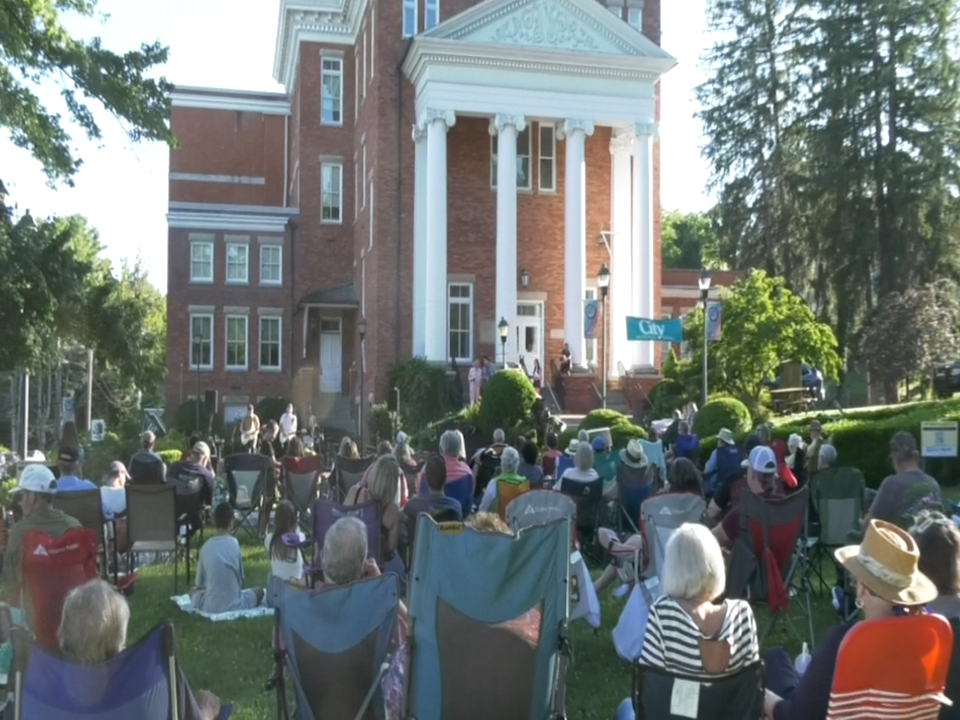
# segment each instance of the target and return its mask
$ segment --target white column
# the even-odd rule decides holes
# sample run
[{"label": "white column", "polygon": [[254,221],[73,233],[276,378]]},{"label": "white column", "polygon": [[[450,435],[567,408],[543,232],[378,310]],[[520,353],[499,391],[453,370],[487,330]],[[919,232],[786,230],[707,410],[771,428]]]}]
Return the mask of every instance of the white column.
[{"label": "white column", "polygon": [[[654,289],[655,285],[654,270],[653,166],[653,140],[658,131],[656,123],[639,123],[634,125],[632,237],[633,259],[632,267],[633,283],[633,297],[632,308],[636,316],[654,319]],[[633,342],[633,368],[651,370],[654,364],[654,348],[652,342]]]},{"label": "white column", "polygon": [[567,119],[559,129],[558,136],[566,142],[565,161],[565,193],[564,298],[564,340],[568,343],[574,365],[581,368],[585,367],[585,342],[583,336],[583,300],[585,296],[586,252],[585,228],[586,224],[585,180],[585,138],[595,132],[592,121]]},{"label": "white column", "polygon": [[633,281],[632,276],[631,229],[632,208],[631,191],[631,156],[633,144],[632,132],[620,130],[611,140],[610,146],[611,158],[611,201],[610,266],[611,278],[608,302],[609,318],[606,329],[609,333],[609,375],[618,376],[618,361],[628,369],[634,364],[626,337],[626,318],[631,311]]},{"label": "white column", "polygon": [[497,215],[496,256],[496,287],[495,322],[499,323],[501,318],[505,319],[510,328],[504,353],[509,363],[517,362],[519,357],[517,342],[517,135],[525,129],[525,119],[521,116],[496,115],[490,123],[490,133],[497,135]]},{"label": "white column", "polygon": [[425,332],[426,312],[427,264],[426,212],[427,190],[427,138],[426,129],[418,123],[413,126],[413,138],[416,150],[415,159],[415,190],[413,236],[413,284],[412,307],[413,316],[412,333],[413,356],[426,356],[426,336]]},{"label": "white column", "polygon": [[427,137],[426,214],[425,304],[425,353],[428,360],[436,362],[446,362],[448,349],[447,328],[447,147],[446,138],[447,130],[455,124],[454,111],[427,109],[421,122],[426,128]]}]

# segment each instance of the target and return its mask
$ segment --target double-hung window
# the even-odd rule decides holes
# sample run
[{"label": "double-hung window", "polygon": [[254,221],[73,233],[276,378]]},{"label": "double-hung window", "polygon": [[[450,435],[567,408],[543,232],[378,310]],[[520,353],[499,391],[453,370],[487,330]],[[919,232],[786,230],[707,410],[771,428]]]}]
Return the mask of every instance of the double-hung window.
[{"label": "double-hung window", "polygon": [[341,57],[321,57],[321,124],[328,125],[341,125],[343,109],[343,62]]},{"label": "double-hung window", "polygon": [[539,124],[539,190],[543,191],[552,192],[556,190],[556,139],[555,126],[548,124]]},{"label": "double-hung window", "polygon": [[244,315],[229,315],[225,317],[226,329],[226,361],[225,365],[228,370],[246,370],[248,365],[247,360],[247,343],[248,317]]},{"label": "double-hung window", "polygon": [[406,38],[415,35],[417,31],[417,10],[418,0],[402,0],[403,4],[402,9],[402,37]]},{"label": "double-hung window", "polygon": [[340,224],[342,220],[342,163],[324,162],[321,165],[321,223]]},{"label": "double-hung window", "polygon": [[228,242],[226,246],[226,282],[230,284],[246,284],[248,281],[248,243],[232,243]]},{"label": "double-hung window", "polygon": [[214,242],[205,240],[203,241],[195,240],[190,242],[190,282],[201,283],[212,283],[214,278],[213,260],[214,248]]},{"label": "double-hung window", "polygon": [[282,318],[278,316],[260,316],[259,321],[259,366],[261,370],[281,370],[281,328]]},{"label": "double-hung window", "polygon": [[[526,128],[517,135],[517,189],[531,190],[530,153],[530,123]],[[494,134],[491,138],[491,187],[497,187],[497,168],[498,136]]]},{"label": "double-hung window", "polygon": [[629,25],[639,32],[642,32],[642,21],[643,7],[629,7],[627,11],[627,21]]},{"label": "double-hung window", "polygon": [[190,313],[190,347],[191,369],[212,369],[213,363],[213,315],[209,313]]},{"label": "double-hung window", "polygon": [[439,24],[439,4],[440,0],[425,0],[425,5],[424,30],[428,31]]},{"label": "double-hung window", "polygon": [[460,361],[472,361],[473,319],[473,285],[468,283],[451,283],[448,287],[448,356]]},{"label": "double-hung window", "polygon": [[282,246],[278,244],[262,244],[260,247],[260,285],[278,285],[282,284]]}]

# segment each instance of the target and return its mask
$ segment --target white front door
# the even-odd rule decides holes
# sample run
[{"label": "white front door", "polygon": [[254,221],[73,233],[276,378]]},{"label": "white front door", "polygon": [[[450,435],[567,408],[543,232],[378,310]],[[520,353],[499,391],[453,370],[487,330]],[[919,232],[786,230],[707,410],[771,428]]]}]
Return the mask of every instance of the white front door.
[{"label": "white front door", "polygon": [[321,392],[340,394],[342,390],[342,345],[341,322],[340,318],[321,318],[320,351],[320,388]]},{"label": "white front door", "polygon": [[519,302],[517,310],[517,346],[519,356],[523,358],[528,374],[532,374],[534,369],[534,358],[538,359],[542,370],[544,361],[543,348],[543,304],[538,302]]}]

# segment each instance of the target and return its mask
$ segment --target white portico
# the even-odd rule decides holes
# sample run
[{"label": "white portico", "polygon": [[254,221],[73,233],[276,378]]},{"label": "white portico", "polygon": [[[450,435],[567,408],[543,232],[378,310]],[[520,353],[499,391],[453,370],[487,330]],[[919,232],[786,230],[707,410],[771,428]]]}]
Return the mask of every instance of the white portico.
[{"label": "white portico", "polygon": [[[459,115],[489,118],[489,132],[497,136],[496,193],[496,317],[516,327],[518,294],[517,241],[517,137],[532,120],[555,122],[558,139],[565,141],[563,265],[564,279],[563,334],[576,364],[584,363],[583,306],[587,285],[586,189],[591,167],[585,160],[585,143],[599,125],[614,128],[610,149],[611,205],[608,236],[612,277],[609,296],[610,370],[615,373],[618,360],[628,367],[650,368],[654,363],[652,343],[626,343],[625,316],[653,317],[655,306],[653,141],[655,137],[655,82],[676,63],[667,53],[593,0],[488,0],[415,38],[402,68],[416,88],[417,121],[413,130],[416,152],[413,272],[413,352],[434,361],[447,361],[447,134]],[[516,337],[511,334],[505,351],[508,361],[517,361]]]}]

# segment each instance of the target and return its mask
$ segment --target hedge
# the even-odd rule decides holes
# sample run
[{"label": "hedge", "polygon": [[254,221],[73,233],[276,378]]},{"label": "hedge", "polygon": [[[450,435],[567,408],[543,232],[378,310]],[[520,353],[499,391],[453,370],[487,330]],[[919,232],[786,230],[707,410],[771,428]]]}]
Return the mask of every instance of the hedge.
[{"label": "hedge", "polygon": [[477,426],[480,433],[489,436],[497,429],[502,429],[509,434],[528,421],[532,416],[537,397],[536,391],[528,377],[522,371],[509,369],[495,372],[491,378],[483,387],[477,419]]},{"label": "hedge", "polygon": [[571,439],[576,438],[580,430],[590,430],[609,427],[614,449],[624,449],[631,438],[647,439],[646,433],[641,427],[634,425],[628,417],[616,411],[607,409],[599,409],[589,412],[580,423],[576,430],[566,430],[558,437],[558,444],[561,451],[566,449]]},{"label": "hedge", "polygon": [[[812,413],[784,418],[774,425],[772,434],[774,438],[786,440],[791,433],[796,433],[807,439],[809,423],[814,419],[820,420],[825,436],[836,447],[839,465],[858,467],[864,474],[869,487],[878,487],[882,480],[894,472],[889,457],[889,441],[893,434],[901,430],[909,431],[916,439],[919,447],[922,422],[945,420],[960,421],[960,400],[947,400],[883,407],[870,411]],[[954,485],[960,482],[960,459],[956,458],[926,459],[926,471],[932,475],[943,485]],[[716,437],[701,438],[701,461],[705,463],[716,444]],[[737,443],[742,443],[748,433],[737,433]]]},{"label": "hedge", "polygon": [[703,437],[715,436],[721,428],[726,428],[735,433],[746,433],[751,427],[751,415],[746,405],[736,398],[719,396],[709,400],[697,413],[694,422],[693,432]]}]

